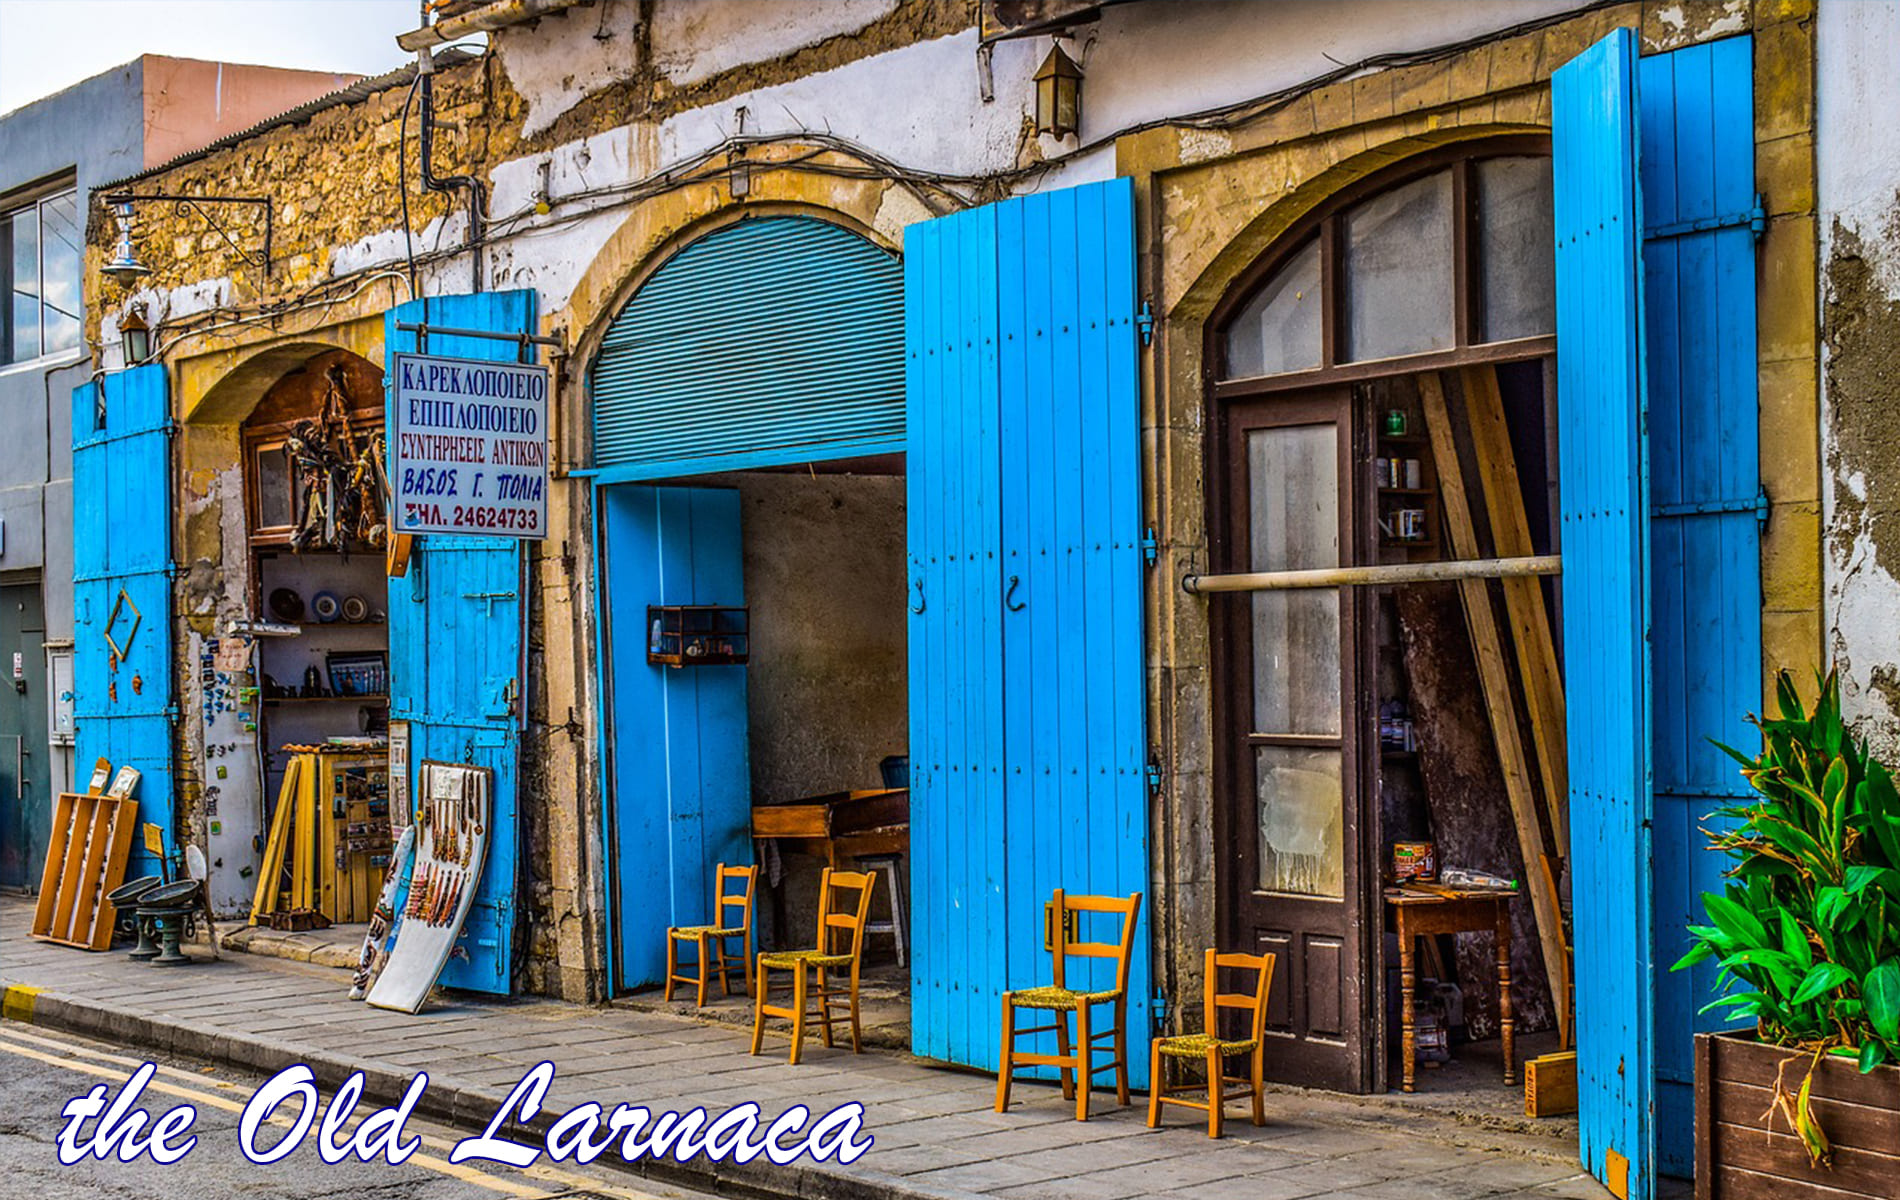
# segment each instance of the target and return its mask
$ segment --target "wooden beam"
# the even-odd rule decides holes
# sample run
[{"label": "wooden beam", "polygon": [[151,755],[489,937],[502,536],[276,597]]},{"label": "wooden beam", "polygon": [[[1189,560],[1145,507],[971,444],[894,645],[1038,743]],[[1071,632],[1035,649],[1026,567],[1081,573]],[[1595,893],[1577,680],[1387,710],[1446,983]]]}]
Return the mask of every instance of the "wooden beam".
[{"label": "wooden beam", "polygon": [[[1568,785],[1565,737],[1565,699],[1542,587],[1531,579],[1506,579],[1504,596],[1530,722],[1533,748],[1542,779],[1546,811],[1560,855],[1567,857],[1569,843],[1567,813]],[[1473,366],[1462,371],[1466,416],[1472,437],[1481,489],[1489,518],[1495,553],[1502,556],[1532,555],[1534,551],[1495,369]]]},{"label": "wooden beam", "polygon": [[[1529,893],[1553,998],[1568,995],[1570,966],[1565,950],[1560,899],[1536,867],[1546,852],[1542,828],[1517,720],[1500,633],[1484,580],[1460,580],[1460,584],[1484,696],[1525,867],[1524,890]],[[1439,480],[1445,521],[1454,553],[1464,558],[1477,556],[1476,533],[1440,378],[1429,371],[1418,376],[1420,396]],[[1569,1044],[1570,1015],[1561,1000],[1556,1004],[1562,1038]]]},{"label": "wooden beam", "polygon": [[1192,594],[1310,589],[1330,589],[1342,586],[1380,586],[1465,579],[1534,577],[1561,573],[1560,555],[1513,558],[1457,560],[1209,575],[1189,575],[1183,578],[1182,588]]}]

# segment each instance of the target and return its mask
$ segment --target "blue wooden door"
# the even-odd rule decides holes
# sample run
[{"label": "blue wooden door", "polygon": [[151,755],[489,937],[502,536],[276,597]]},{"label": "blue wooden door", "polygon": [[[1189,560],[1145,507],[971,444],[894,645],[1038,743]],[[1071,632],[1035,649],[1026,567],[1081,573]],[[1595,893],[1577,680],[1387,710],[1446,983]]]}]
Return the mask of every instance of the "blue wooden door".
[{"label": "blue wooden door", "polygon": [[1709,740],[1746,747],[1755,737],[1746,720],[1761,695],[1758,424],[1752,46],[1745,35],[1641,59],[1639,74],[1647,360],[1652,624],[1654,1018],[1658,1170],[1687,1177],[1693,1170],[1693,1032],[1720,1026],[1720,1016],[1696,1013],[1715,993],[1713,963],[1680,974],[1666,969],[1688,950],[1687,924],[1703,922],[1700,893],[1721,890],[1726,859],[1705,846],[1711,810],[1747,793],[1733,762]]},{"label": "blue wooden door", "polygon": [[[173,824],[171,598],[171,428],[165,367],[155,364],[109,374],[73,391],[73,448],[76,768],[82,787],[96,758],[108,758],[115,768],[130,765],[143,773],[137,794],[140,821],[160,825],[168,854],[176,848]],[[128,876],[159,872],[139,837],[135,836]]]},{"label": "blue wooden door", "polygon": [[[920,225],[907,230],[908,455],[913,878],[918,954],[913,974],[913,1042],[919,1054],[989,1067],[997,1063],[1000,991],[1049,981],[1043,909],[1053,892],[1148,895],[1146,750],[1133,191],[1124,179],[1017,199]],[[1129,1042],[1139,1048],[1153,1027],[1147,911],[1142,912],[1129,988]],[[1104,926],[1079,931],[1090,941],[1110,936]],[[1094,964],[1071,981],[1094,983]]]},{"label": "blue wooden door", "polygon": [[1553,73],[1552,87],[1558,347],[1563,619],[1567,685],[1580,1149],[1585,1168],[1608,1182],[1628,1177],[1633,1194],[1648,1200],[1652,1163],[1650,796],[1650,592],[1649,491],[1643,429],[1646,414],[1635,36],[1620,29]]},{"label": "blue wooden door", "polygon": [[604,727],[608,738],[607,829],[612,852],[610,894],[617,989],[625,990],[664,981],[664,930],[670,925],[705,924],[712,918],[713,867],[751,862],[746,670],[742,665],[674,669],[648,664],[648,605],[745,605],[739,495],[734,489],[618,485],[596,492],[600,526],[600,615],[608,672]]},{"label": "blue wooden door", "polygon": [[[511,991],[513,934],[516,919],[519,762],[523,688],[524,577],[519,543],[512,539],[432,535],[417,537],[408,574],[388,581],[392,719],[409,721],[411,771],[425,760],[476,764],[494,771],[489,848],[480,888],[440,983],[500,995]],[[513,333],[535,333],[534,292],[524,291],[433,297],[400,305],[386,313],[386,353],[422,352],[471,359],[518,362],[518,343],[497,339],[429,334],[426,347],[397,325],[421,323],[452,328]]]}]

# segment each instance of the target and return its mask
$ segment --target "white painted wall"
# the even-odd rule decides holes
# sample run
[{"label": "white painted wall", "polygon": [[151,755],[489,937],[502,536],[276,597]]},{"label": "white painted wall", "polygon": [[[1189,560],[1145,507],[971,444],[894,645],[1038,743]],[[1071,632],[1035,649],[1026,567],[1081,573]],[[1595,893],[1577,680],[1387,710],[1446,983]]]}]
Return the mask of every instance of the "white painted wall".
[{"label": "white painted wall", "polygon": [[[1895,136],[1893,115],[1900,107],[1900,4],[1867,0],[1820,0],[1817,16],[1817,194],[1822,288],[1828,288],[1828,266],[1849,236],[1856,239],[1887,301],[1900,301],[1900,137]],[[1900,712],[1872,685],[1878,671],[1892,671],[1900,655],[1894,628],[1900,612],[1900,563],[1879,561],[1864,522],[1848,528],[1853,515],[1840,510],[1844,498],[1867,499],[1869,479],[1833,437],[1836,398],[1827,393],[1827,374],[1835,363],[1824,323],[1822,450],[1824,555],[1829,650],[1843,667],[1844,702],[1861,729],[1889,759],[1900,750]]]}]

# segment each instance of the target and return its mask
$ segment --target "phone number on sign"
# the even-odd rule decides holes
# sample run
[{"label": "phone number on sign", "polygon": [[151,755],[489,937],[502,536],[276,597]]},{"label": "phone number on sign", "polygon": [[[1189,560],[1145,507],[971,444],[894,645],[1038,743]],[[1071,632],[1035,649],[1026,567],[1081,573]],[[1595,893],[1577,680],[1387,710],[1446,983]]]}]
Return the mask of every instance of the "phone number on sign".
[{"label": "phone number on sign", "polygon": [[419,526],[435,528],[484,529],[520,531],[536,531],[539,526],[539,513],[530,508],[454,505],[445,510],[442,506],[423,503],[411,503],[406,506],[405,524],[412,528]]}]

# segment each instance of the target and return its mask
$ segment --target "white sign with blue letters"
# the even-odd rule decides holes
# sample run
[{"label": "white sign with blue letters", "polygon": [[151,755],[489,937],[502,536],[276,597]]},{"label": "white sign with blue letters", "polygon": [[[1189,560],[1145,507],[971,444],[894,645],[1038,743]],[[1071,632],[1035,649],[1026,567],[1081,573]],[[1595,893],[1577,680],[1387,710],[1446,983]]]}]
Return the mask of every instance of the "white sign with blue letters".
[{"label": "white sign with blue letters", "polygon": [[391,446],[392,521],[395,532],[545,539],[547,523],[549,370],[542,366],[398,353],[394,357],[394,428]]}]

